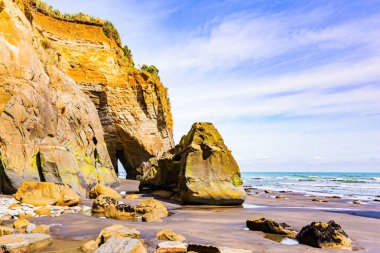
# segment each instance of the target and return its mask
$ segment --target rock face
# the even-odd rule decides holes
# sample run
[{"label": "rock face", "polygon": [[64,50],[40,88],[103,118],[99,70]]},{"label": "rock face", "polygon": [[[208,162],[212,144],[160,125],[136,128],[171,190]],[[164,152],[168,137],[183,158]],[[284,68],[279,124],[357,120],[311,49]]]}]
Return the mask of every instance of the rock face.
[{"label": "rock face", "polygon": [[267,233],[285,235],[291,238],[295,238],[297,234],[297,233],[292,227],[285,223],[278,223],[270,219],[265,219],[267,218],[259,217],[261,218],[256,218],[248,219],[246,222],[247,228],[248,226],[249,230],[260,231]]},{"label": "rock face", "polygon": [[313,222],[309,225],[303,227],[301,231],[298,233],[297,238],[300,243],[319,248],[336,248],[351,249],[352,245],[352,241],[338,223],[332,220],[327,223],[321,222]]},{"label": "rock face", "polygon": [[0,13],[0,133],[0,188],[3,193],[14,193],[23,181],[45,181],[68,184],[77,192],[84,196],[89,188],[99,182],[108,185],[116,185],[117,181],[110,157],[104,140],[102,126],[95,105],[91,102],[90,98],[79,89],[75,81],[59,69],[58,51],[40,32],[38,19],[33,17],[43,14],[34,13],[21,1],[2,0],[5,7]]},{"label": "rock face", "polygon": [[112,163],[117,172],[117,160],[119,160],[127,171],[127,178],[135,178],[139,173],[136,169],[144,162],[154,156],[160,156],[173,145],[172,129],[173,125],[167,91],[161,82],[158,76],[135,68],[130,58],[124,56],[122,48],[113,40],[106,36],[101,25],[87,23],[87,24],[62,21],[32,10],[34,27],[44,36],[54,50],[55,57],[58,67],[76,82],[80,88],[94,103],[98,112],[104,132],[105,139]]},{"label": "rock face", "polygon": [[76,206],[81,200],[80,196],[75,192],[67,185],[63,184],[59,184],[48,182],[24,182],[17,191],[15,195],[15,198],[23,203],[30,204],[37,206],[53,205],[62,206]]},{"label": "rock face", "polygon": [[176,147],[164,154],[160,160],[152,159],[149,162],[149,166],[141,180],[140,188],[168,189],[168,187],[177,192],[185,203],[224,205],[242,204],[245,199],[245,192],[243,187],[239,168],[230,151],[226,146],[221,136],[214,126],[210,123],[194,123],[188,134],[184,136]]}]

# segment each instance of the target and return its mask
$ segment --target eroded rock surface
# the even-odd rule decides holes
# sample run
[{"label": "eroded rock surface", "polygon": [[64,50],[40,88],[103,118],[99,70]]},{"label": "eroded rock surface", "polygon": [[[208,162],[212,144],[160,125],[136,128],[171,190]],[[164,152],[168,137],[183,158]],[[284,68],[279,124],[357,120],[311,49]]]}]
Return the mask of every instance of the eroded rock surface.
[{"label": "eroded rock surface", "polygon": [[21,234],[5,235],[0,237],[0,245],[4,252],[33,252],[47,247],[52,244],[52,239],[51,235],[34,233],[32,234]]},{"label": "eroded rock surface", "polygon": [[243,187],[239,168],[230,151],[225,144],[221,136],[212,123],[195,123],[187,135],[183,136],[180,142],[176,147],[164,154],[160,160],[152,159],[149,162],[149,166],[141,180],[140,188],[166,189],[170,189],[179,195],[180,199],[186,203],[221,205],[242,204],[245,199],[245,191]]}]

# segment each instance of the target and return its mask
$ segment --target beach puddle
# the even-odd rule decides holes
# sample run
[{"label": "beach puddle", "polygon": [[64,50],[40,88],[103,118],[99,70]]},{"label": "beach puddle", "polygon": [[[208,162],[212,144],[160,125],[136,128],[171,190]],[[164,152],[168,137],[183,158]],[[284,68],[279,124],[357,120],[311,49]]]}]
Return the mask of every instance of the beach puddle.
[{"label": "beach puddle", "polygon": [[297,245],[300,243],[297,240],[293,239],[287,237],[282,235],[272,234],[266,233],[264,237],[264,238],[269,239],[276,242],[286,245]]},{"label": "beach puddle", "polygon": [[44,249],[38,251],[38,252],[45,253],[66,253],[81,252],[80,249],[80,248],[83,243],[83,241],[68,240],[54,239],[52,245]]}]

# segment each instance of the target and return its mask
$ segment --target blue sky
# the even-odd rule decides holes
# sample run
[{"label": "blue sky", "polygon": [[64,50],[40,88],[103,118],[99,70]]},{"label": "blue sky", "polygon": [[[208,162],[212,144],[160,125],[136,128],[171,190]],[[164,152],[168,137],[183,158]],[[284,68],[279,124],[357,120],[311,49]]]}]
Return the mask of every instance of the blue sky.
[{"label": "blue sky", "polygon": [[268,1],[264,0],[250,1],[229,0],[221,1],[175,1],[67,0],[48,0],[50,4],[64,12],[83,12],[112,21],[118,29],[124,44],[128,45],[132,51],[136,64],[154,64],[159,68],[162,81],[168,87],[175,124],[175,137],[177,141],[188,131],[192,123],[198,121],[212,121],[220,131],[243,171],[359,171],[380,172],[380,1],[361,0],[357,1],[283,1]]}]

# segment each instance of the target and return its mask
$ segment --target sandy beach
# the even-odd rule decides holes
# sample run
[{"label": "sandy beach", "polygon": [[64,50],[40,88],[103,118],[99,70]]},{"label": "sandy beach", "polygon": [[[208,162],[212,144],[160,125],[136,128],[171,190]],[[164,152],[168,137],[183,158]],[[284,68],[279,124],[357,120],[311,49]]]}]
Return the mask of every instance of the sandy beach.
[{"label": "sandy beach", "polygon": [[[286,199],[277,199],[273,197],[279,194],[275,192],[269,193],[255,190],[252,195],[248,195],[243,207],[191,206],[183,206],[171,200],[167,200],[150,194],[140,194],[141,198],[133,200],[122,200],[135,205],[141,199],[154,197],[162,201],[172,214],[161,222],[122,221],[111,219],[93,217],[80,214],[64,214],[58,217],[42,217],[29,219],[32,222],[38,224],[47,224],[51,226],[50,230],[53,237],[53,246],[40,252],[80,252],[78,248],[84,242],[96,238],[102,228],[115,224],[119,224],[139,230],[149,252],[153,252],[158,242],[154,235],[160,230],[169,228],[187,238],[185,242],[244,249],[249,249],[255,252],[349,252],[345,250],[324,250],[303,245],[288,245],[277,241],[269,234],[247,230],[245,223],[248,218],[257,217],[264,217],[287,223],[292,226],[298,231],[304,226],[314,221],[323,221],[336,220],[353,240],[353,251],[360,252],[380,252],[380,242],[377,235],[380,230],[380,207],[378,203],[364,204],[354,204],[342,199],[329,199],[327,203],[312,202],[313,197],[304,196],[292,193],[281,193]],[[122,180],[122,185],[116,189],[120,192],[133,193],[138,191],[138,181]],[[92,200],[85,199],[80,204],[91,206]],[[277,240],[283,239],[278,236],[273,236]]]}]

